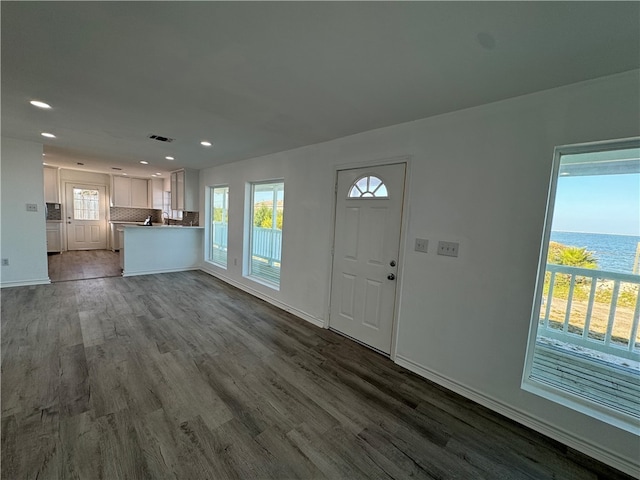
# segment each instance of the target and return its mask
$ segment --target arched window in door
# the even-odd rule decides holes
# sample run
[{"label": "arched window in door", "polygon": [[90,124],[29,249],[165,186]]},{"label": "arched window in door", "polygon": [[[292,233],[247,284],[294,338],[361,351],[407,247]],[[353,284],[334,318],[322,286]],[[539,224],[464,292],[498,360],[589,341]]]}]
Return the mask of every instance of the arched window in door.
[{"label": "arched window in door", "polygon": [[388,192],[386,186],[380,178],[371,175],[361,177],[354,182],[349,191],[348,198],[388,198]]}]

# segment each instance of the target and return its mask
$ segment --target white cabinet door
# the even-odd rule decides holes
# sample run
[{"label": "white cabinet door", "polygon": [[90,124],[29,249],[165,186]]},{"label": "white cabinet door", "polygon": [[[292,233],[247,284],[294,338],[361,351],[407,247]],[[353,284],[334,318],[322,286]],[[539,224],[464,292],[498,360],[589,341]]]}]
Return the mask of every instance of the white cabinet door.
[{"label": "white cabinet door", "polygon": [[125,177],[113,176],[113,206],[124,207],[131,207],[131,178]]},{"label": "white cabinet door", "polygon": [[170,180],[171,186],[171,208],[172,210],[176,210],[178,209],[177,204],[178,206],[177,191],[177,182],[178,172],[172,172],[171,175],[171,182]]},{"label": "white cabinet door", "polygon": [[131,207],[142,208],[148,208],[148,180],[144,179],[135,178],[131,178]]},{"label": "white cabinet door", "polygon": [[[177,184],[176,193],[176,202],[177,210],[181,210],[184,211],[185,209],[184,199],[185,199],[185,171],[176,172],[176,186]],[[172,196],[173,198],[173,191]]]},{"label": "white cabinet door", "polygon": [[149,181],[149,208],[158,209],[163,209],[163,202],[164,180],[155,178]]},{"label": "white cabinet door", "polygon": [[60,223],[47,223],[46,228],[46,232],[47,252],[61,252],[61,236]]},{"label": "white cabinet door", "polygon": [[59,198],[58,173],[57,168],[47,167],[43,167],[44,177],[44,201],[47,203],[60,203]]},{"label": "white cabinet door", "polygon": [[177,171],[171,173],[171,202],[173,210],[190,211],[197,211],[199,204],[199,172],[195,170],[186,169]]}]

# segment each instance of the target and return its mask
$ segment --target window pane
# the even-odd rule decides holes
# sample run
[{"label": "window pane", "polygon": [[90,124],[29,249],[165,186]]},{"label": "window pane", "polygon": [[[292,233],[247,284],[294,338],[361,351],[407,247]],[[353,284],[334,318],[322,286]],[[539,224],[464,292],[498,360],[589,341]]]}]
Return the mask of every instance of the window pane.
[{"label": "window pane", "polygon": [[280,278],[284,196],[284,183],[270,183],[268,184],[253,184],[252,190],[251,239],[250,262],[250,275],[254,276],[279,286]]},{"label": "window pane", "polygon": [[552,221],[546,237],[546,263],[541,266],[538,282],[538,298],[533,320],[536,326],[535,345],[526,378],[562,392],[568,398],[573,397],[601,408],[605,407],[636,419],[640,418],[640,307],[639,303],[640,277],[640,148],[622,148],[603,151],[595,145],[592,150],[585,149],[557,155],[558,173],[555,179],[555,196],[552,203]]},{"label": "window pane", "polygon": [[226,267],[227,263],[228,221],[228,203],[229,187],[213,187],[211,190],[211,238],[210,261]]},{"label": "window pane", "polygon": [[99,190],[87,189],[73,188],[74,205],[73,212],[73,216],[75,220],[99,220]]},{"label": "window pane", "polygon": [[373,176],[366,176],[359,179],[354,183],[349,191],[348,198],[388,198],[388,193],[386,187],[380,178]]}]

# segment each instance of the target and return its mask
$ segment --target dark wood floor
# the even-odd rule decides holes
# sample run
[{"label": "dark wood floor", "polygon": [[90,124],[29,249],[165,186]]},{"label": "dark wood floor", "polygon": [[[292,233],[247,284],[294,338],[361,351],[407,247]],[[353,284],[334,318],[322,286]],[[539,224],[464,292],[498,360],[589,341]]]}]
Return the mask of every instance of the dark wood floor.
[{"label": "dark wood floor", "polygon": [[407,479],[615,479],[630,478],[412,374],[379,355],[332,332],[314,327],[198,271],[124,278],[108,278],[2,290],[2,479],[292,479]]},{"label": "dark wood floor", "polygon": [[49,277],[52,282],[89,279],[119,276],[121,275],[119,253],[115,253],[110,250],[88,250],[84,251],[66,251],[59,254],[48,254],[48,267]]}]

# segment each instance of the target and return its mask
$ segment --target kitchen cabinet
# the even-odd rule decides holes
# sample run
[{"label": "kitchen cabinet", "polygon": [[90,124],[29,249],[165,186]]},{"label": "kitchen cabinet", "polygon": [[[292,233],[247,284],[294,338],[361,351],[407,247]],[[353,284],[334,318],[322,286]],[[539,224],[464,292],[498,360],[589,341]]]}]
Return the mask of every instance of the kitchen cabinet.
[{"label": "kitchen cabinet", "polygon": [[154,178],[149,181],[149,208],[158,209],[162,210],[164,207],[163,203],[164,185],[164,179]]},{"label": "kitchen cabinet", "polygon": [[58,169],[53,167],[47,167],[43,167],[44,179],[44,199],[45,203],[60,203],[59,194],[59,188]]},{"label": "kitchen cabinet", "polygon": [[60,222],[46,222],[46,232],[47,252],[58,252],[58,253],[62,251],[61,229],[62,223]]},{"label": "kitchen cabinet", "polygon": [[184,169],[171,172],[171,210],[192,211],[198,211],[199,207],[199,171],[190,169]]},{"label": "kitchen cabinet", "polygon": [[149,183],[147,179],[131,178],[131,207],[142,208],[149,208],[148,197],[148,183]]},{"label": "kitchen cabinet", "polygon": [[113,176],[112,203],[113,206],[122,207],[149,208],[148,179],[134,178],[119,176]]}]

